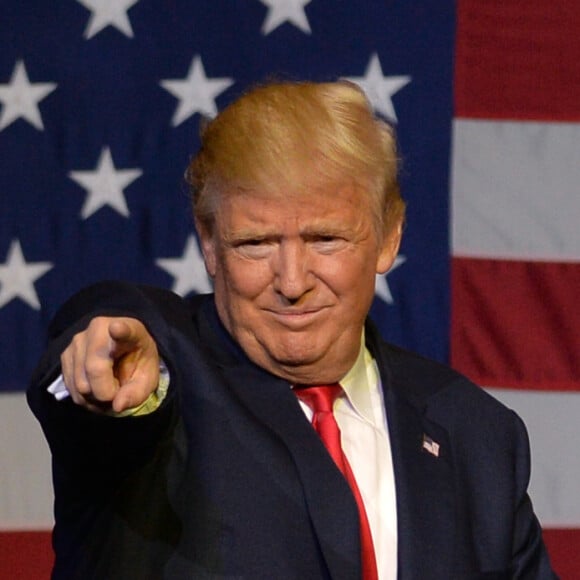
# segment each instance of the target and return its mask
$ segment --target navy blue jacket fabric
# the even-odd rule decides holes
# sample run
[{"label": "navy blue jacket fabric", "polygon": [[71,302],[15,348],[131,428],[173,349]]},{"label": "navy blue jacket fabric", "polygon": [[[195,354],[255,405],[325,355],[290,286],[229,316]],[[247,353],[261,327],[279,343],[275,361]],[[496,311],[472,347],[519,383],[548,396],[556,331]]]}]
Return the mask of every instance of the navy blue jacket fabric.
[{"label": "navy blue jacket fabric", "polygon": [[[49,347],[37,368],[28,393],[29,403],[41,423],[52,451],[55,494],[55,579],[146,579],[357,580],[360,576],[357,507],[348,486],[305,417],[287,383],[253,364],[221,326],[211,294],[184,300],[164,290],[109,281],[90,287],[69,300],[51,323]],[[398,531],[398,576],[401,580],[534,579],[554,578],[527,492],[530,464],[527,434],[519,417],[453,370],[383,342],[370,321],[366,330],[367,345],[379,365],[389,426],[396,484]],[[169,394],[158,411],[145,417],[117,418],[93,414],[66,400],[58,403],[45,389],[60,371],[58,356],[71,339],[95,315],[129,315],[142,320],[154,337],[172,376]],[[438,457],[422,447],[426,436],[440,445]]]}]

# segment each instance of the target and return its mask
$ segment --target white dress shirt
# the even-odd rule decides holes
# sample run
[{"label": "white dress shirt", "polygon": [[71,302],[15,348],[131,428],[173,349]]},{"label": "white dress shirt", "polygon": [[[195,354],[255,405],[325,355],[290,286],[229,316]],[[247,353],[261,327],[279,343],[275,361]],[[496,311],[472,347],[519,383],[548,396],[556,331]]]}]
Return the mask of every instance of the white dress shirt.
[{"label": "white dress shirt", "polygon": [[[333,411],[341,432],[341,445],[354,474],[365,505],[374,545],[379,580],[397,580],[397,522],[395,485],[389,434],[381,384],[376,363],[362,342],[357,361],[340,383],[345,393],[335,401]],[[312,411],[303,401],[299,402],[308,419],[312,420]]]}]

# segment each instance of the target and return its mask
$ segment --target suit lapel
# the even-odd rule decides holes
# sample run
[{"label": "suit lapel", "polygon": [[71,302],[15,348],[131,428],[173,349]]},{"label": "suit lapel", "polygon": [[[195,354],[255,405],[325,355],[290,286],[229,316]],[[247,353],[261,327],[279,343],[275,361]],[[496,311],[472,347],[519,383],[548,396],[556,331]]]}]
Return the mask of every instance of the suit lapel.
[{"label": "suit lapel", "polygon": [[348,484],[336,467],[324,446],[304,415],[288,383],[271,377],[259,369],[245,366],[231,367],[222,370],[231,389],[240,401],[257,420],[272,431],[283,442],[291,456],[302,484],[304,496],[323,556],[333,579],[351,580],[360,577],[360,553],[358,519],[358,510]]},{"label": "suit lapel", "polygon": [[[403,398],[392,390],[387,392],[387,408],[397,495],[398,541],[398,578],[402,580],[435,580],[452,577],[451,565],[455,515],[454,478],[452,459],[450,455],[447,433],[438,426],[427,421]],[[436,450],[431,442],[439,446]]]},{"label": "suit lapel", "polygon": [[212,356],[231,392],[259,424],[270,430],[270,436],[277,436],[289,453],[295,466],[304,496],[296,501],[305,501],[323,557],[333,580],[350,580],[360,577],[360,555],[358,510],[350,488],[302,411],[288,382],[277,378],[251,363],[222,327],[213,308],[206,309],[200,323],[199,331],[207,347],[213,345]]},{"label": "suit lapel", "polygon": [[398,556],[398,580],[435,580],[452,577],[451,563],[453,559],[452,548],[454,544],[456,513],[454,486],[455,476],[447,431],[427,418],[425,400],[413,393],[405,376],[406,368],[401,369],[390,360],[390,355],[373,325],[369,322],[366,329],[367,344],[377,362],[381,376],[391,444],[397,502]]}]

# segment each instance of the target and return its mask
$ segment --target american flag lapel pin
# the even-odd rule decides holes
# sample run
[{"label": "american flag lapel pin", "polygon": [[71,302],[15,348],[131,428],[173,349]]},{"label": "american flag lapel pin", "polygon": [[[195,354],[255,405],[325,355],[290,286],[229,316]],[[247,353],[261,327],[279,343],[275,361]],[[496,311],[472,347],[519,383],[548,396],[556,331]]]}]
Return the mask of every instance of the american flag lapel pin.
[{"label": "american flag lapel pin", "polygon": [[429,453],[435,457],[439,456],[440,449],[440,445],[430,437],[427,434],[423,434],[422,445],[422,449]]}]

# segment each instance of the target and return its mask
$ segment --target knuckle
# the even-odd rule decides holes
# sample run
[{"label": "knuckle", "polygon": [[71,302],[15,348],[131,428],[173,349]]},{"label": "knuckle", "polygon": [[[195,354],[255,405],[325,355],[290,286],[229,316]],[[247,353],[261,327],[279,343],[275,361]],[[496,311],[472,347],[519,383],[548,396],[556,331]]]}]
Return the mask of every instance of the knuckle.
[{"label": "knuckle", "polygon": [[86,379],[82,378],[77,378],[75,381],[76,390],[83,396],[88,395],[91,391],[90,385],[88,381]]},{"label": "knuckle", "polygon": [[93,380],[102,378],[107,375],[111,373],[111,366],[108,360],[104,360],[97,357],[90,357],[85,361],[84,370],[86,375],[89,382]]}]

